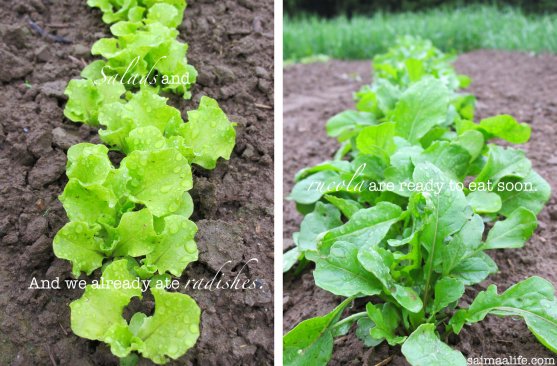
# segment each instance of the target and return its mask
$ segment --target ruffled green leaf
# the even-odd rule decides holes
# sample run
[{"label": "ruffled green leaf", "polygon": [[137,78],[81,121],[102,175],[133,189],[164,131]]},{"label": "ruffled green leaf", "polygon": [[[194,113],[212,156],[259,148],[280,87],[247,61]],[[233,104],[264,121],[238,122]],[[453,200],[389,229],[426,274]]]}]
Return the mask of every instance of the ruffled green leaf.
[{"label": "ruffled green leaf", "polygon": [[[172,14],[162,14],[169,9],[168,4],[157,3],[148,12],[147,24],[133,22],[123,22],[115,24],[111,29],[118,38],[107,38],[101,39],[92,46],[92,55],[100,55],[106,58],[106,68],[107,74],[119,76],[125,85],[138,87],[148,84],[156,84],[164,90],[181,94],[186,98],[192,97],[188,90],[195,81],[198,73],[191,65],[187,64],[186,53],[188,48],[187,44],[179,42],[176,38],[178,34],[177,30],[164,24],[175,24],[181,20],[182,14],[171,10]],[[162,22],[153,20],[164,20]]]},{"label": "ruffled green leaf", "polygon": [[140,127],[133,129],[125,139],[126,143],[126,151],[130,152],[136,150],[140,150],[144,151],[149,150],[158,150],[163,148],[167,146],[165,138],[160,130],[153,126],[149,126],[145,127]]},{"label": "ruffled green leaf", "polygon": [[122,160],[121,166],[126,168],[131,179],[127,184],[131,200],[138,203],[144,204],[155,216],[159,217],[167,215],[178,210],[180,206],[182,196],[184,192],[192,188],[193,183],[192,178],[191,169],[186,160],[180,152],[173,148],[154,151],[134,151]]},{"label": "ruffled green leaf", "polygon": [[73,221],[66,224],[55,236],[53,242],[53,248],[55,255],[59,258],[66,259],[72,263],[72,273],[75,277],[79,277],[80,273],[85,272],[88,276],[96,269],[101,267],[105,256],[101,249],[102,239],[96,236],[100,230],[100,226],[96,225],[91,226],[84,222],[77,222]]},{"label": "ruffled green leaf", "polygon": [[113,192],[110,189],[98,184],[85,186],[77,179],[73,178],[68,181],[63,193],[59,198],[70,220],[85,222],[90,224],[99,223],[114,225],[116,221],[117,211],[116,207],[117,199]]},{"label": "ruffled green leaf", "polygon": [[69,178],[78,180],[84,186],[102,185],[113,168],[112,164],[108,157],[108,148],[103,145],[84,143],[80,143],[69,148],[67,154],[68,160],[66,173]]},{"label": "ruffled green leaf", "polygon": [[200,309],[194,300],[189,295],[168,292],[162,289],[152,288],[151,291],[155,300],[155,312],[153,316],[147,317],[137,314],[132,319],[130,326],[134,334],[132,342],[132,348],[138,351],[145,357],[150,359],[157,364],[163,364],[167,362],[168,358],[177,359],[188,351],[196,342],[199,335]]},{"label": "ruffled green leaf", "polygon": [[137,257],[145,255],[153,251],[157,242],[157,234],[154,228],[153,217],[151,212],[145,208],[139,211],[124,213],[116,230],[118,237],[113,254],[115,256],[128,256]]},{"label": "ruffled green leaf", "polygon": [[195,224],[182,216],[172,215],[164,218],[164,229],[158,239],[153,251],[147,254],[143,264],[154,266],[160,274],[167,272],[179,277],[188,264],[198,259],[198,250],[194,239],[197,229]]},{"label": "ruffled green leaf", "polygon": [[[156,148],[159,149],[165,146],[165,142],[161,138],[168,128],[183,124],[180,112],[175,108],[166,104],[167,98],[159,97],[151,88],[145,88],[133,95],[129,101],[125,104],[109,104],[102,107],[99,113],[99,123],[107,128],[99,131],[100,136],[105,143],[115,146],[126,154],[136,149],[144,149],[150,143],[155,143],[150,149]],[[154,133],[154,129],[158,130],[161,134]]]},{"label": "ruffled green leaf", "polygon": [[[127,327],[127,321],[122,317],[123,310],[129,303],[133,297],[141,297],[141,288],[125,288],[121,285],[126,282],[131,283],[137,278],[128,270],[128,260],[119,260],[110,264],[105,268],[100,282],[103,286],[98,286],[88,285],[83,296],[70,304],[71,312],[71,323],[72,331],[77,335],[84,338],[95,340],[108,341],[107,336],[112,329],[117,329],[121,327]],[[120,286],[117,286],[115,281],[119,281]],[[115,334],[113,330],[111,336],[114,338]],[[124,352],[119,352],[120,356]]]},{"label": "ruffled green leaf", "polygon": [[199,165],[207,169],[213,169],[216,165],[216,161],[220,158],[229,159],[235,144],[236,133],[234,129],[235,124],[230,122],[215,100],[205,96],[201,98],[198,110],[188,112],[188,122],[184,125],[181,133],[188,145],[192,147],[194,153],[191,162]]},{"label": "ruffled green leaf", "polygon": [[148,23],[155,22],[159,22],[167,27],[176,28],[181,22],[182,17],[181,12],[179,12],[177,8],[169,4],[163,3],[162,2],[154,4],[149,8],[145,22]]},{"label": "ruffled green leaf", "polygon": [[99,83],[97,86],[94,81],[82,79],[78,80],[75,79],[70,81],[64,93],[68,96],[68,101],[64,110],[64,115],[69,119],[75,122],[84,122],[94,126],[98,126],[98,118],[99,110],[103,105],[120,101],[120,97],[124,94],[125,90],[123,85],[119,83],[112,84],[106,83]]}]

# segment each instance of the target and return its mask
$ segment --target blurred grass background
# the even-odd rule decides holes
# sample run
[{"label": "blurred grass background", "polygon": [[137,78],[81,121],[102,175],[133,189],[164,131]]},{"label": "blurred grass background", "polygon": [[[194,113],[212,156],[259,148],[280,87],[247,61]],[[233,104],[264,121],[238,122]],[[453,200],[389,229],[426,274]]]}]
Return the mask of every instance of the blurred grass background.
[{"label": "blurred grass background", "polygon": [[390,12],[378,11],[371,15],[356,14],[350,18],[344,15],[326,18],[306,13],[286,15],[284,21],[284,59],[288,61],[303,61],[310,62],[327,56],[337,59],[370,59],[376,54],[384,52],[392,44],[397,36],[406,34],[417,35],[431,40],[435,45],[444,51],[465,52],[481,48],[526,51],[539,53],[546,52],[557,53],[557,14],[552,12],[539,13],[525,12],[518,7],[487,5],[471,5],[462,7],[440,7],[414,12]]}]

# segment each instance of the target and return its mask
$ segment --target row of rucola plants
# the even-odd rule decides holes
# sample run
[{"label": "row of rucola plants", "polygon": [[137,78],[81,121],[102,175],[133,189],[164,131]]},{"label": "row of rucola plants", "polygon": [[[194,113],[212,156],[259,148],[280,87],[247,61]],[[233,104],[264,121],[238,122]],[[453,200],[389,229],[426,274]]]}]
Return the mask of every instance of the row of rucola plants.
[{"label": "row of rucola plants", "polygon": [[[198,228],[189,218],[193,211],[193,202],[188,192],[193,186],[191,163],[212,170],[220,157],[228,159],[235,143],[235,130],[214,99],[202,96],[198,109],[187,112],[188,122],[183,121],[179,110],[167,105],[167,99],[158,95],[160,91],[170,91],[190,98],[189,86],[195,81],[196,70],[186,62],[187,45],[178,41],[176,27],[181,23],[186,4],[184,0],[135,0],[127,1],[89,0],[88,5],[102,9],[104,22],[109,23],[113,38],[102,38],[93,45],[92,53],[104,58],[88,65],[81,73],[82,79],[70,81],[65,92],[69,98],[64,113],[70,120],[100,127],[99,134],[104,144],[79,143],[68,150],[67,176],[69,180],[60,198],[70,221],[56,234],[53,245],[56,256],[71,261],[76,278],[83,272],[87,275],[102,267],[102,276],[96,285],[88,285],[82,298],[71,303],[71,328],[78,336],[107,343],[113,353],[129,365],[138,361],[136,352],[158,364],[178,358],[194,345],[199,335],[200,309],[192,298],[184,294],[166,291],[171,275],[180,276],[188,264],[199,257],[194,237]],[[143,298],[139,281],[149,281],[155,304],[154,315],[150,316],[140,312],[134,314],[128,323],[122,314],[133,297]],[[108,155],[110,149],[126,154],[116,168]]]},{"label": "row of rucola plants", "polygon": [[[486,251],[522,247],[537,227],[536,216],[550,197],[550,186],[535,172],[522,150],[488,143],[495,138],[518,144],[529,141],[531,128],[508,115],[499,115],[474,122],[474,96],[456,92],[471,82],[467,77],[456,74],[450,63],[451,58],[433,47],[429,41],[405,37],[386,53],[374,58],[374,83],[356,93],[356,109],[343,112],[329,120],[326,127],[329,135],[338,139],[341,145],[334,159],[299,171],[290,197],[305,216],[298,232],[294,234],[295,248],[285,254],[285,272],[297,262],[299,267],[310,261],[315,263],[314,279],[317,286],[347,299],[328,314],[303,321],[284,336],[284,365],[325,365],[331,357],[334,337],[345,335],[356,323],[356,334],[366,346],[373,347],[385,341],[391,346],[402,345],[401,352],[413,366],[465,366],[465,356],[445,343],[449,334],[460,332],[464,325],[478,322],[490,314],[523,319],[534,336],[551,351],[557,352],[557,305],[553,284],[539,277],[530,277],[499,294],[495,284],[479,293],[469,306],[460,302],[466,287],[479,283],[499,269]],[[369,299],[364,311],[342,317],[344,310],[357,298]]]}]

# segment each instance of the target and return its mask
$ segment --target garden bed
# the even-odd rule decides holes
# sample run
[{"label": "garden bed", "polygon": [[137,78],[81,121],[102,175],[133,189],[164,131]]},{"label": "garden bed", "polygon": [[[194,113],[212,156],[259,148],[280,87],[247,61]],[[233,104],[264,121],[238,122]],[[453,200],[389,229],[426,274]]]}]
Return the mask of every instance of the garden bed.
[{"label": "garden bed", "polygon": [[[0,79],[3,97],[0,103],[0,242],[0,365],[117,365],[118,361],[105,344],[80,338],[71,333],[69,303],[81,296],[82,290],[27,290],[32,278],[70,280],[71,263],[54,257],[51,239],[67,220],[58,198],[67,180],[65,176],[66,151],[69,146],[81,142],[100,143],[96,131],[88,126],[71,123],[63,117],[64,89],[69,80],[77,77],[85,64],[94,59],[89,53],[94,41],[109,35],[108,27],[103,24],[100,12],[87,7],[86,1],[14,1],[0,13]],[[249,262],[241,273],[262,287],[257,290],[238,291],[222,290],[187,290],[202,309],[201,334],[197,344],[185,356],[169,364],[232,365],[254,365],[271,364],[273,355],[273,115],[273,6],[271,1],[257,2],[251,0],[218,2],[189,1],[180,31],[182,39],[189,43],[188,60],[200,72],[191,102],[169,95],[171,104],[183,112],[196,107],[202,94],[215,98],[231,120],[237,122],[237,144],[230,161],[220,161],[216,169],[211,171],[195,168],[192,194],[196,209],[192,219],[198,226],[199,261],[189,265],[181,279],[184,284],[189,279],[212,278],[226,261],[231,261],[224,269],[224,276],[233,278],[252,257],[260,262]],[[41,37],[37,31],[39,27],[50,35]],[[153,364],[143,359],[141,365]]]},{"label": "garden bed", "polygon": [[[557,236],[557,202],[555,192],[557,185],[557,154],[554,147],[557,136],[557,103],[553,96],[557,91],[557,57],[548,55],[534,56],[528,54],[493,51],[477,51],[460,56],[455,65],[458,72],[469,75],[473,81],[469,90],[478,97],[477,110],[479,119],[505,112],[532,126],[532,137],[529,143],[523,146],[534,167],[551,184],[553,195],[548,205],[539,216],[540,224],[538,230],[523,249],[497,251],[492,253],[500,269],[499,273],[467,293],[465,298],[468,302],[491,283],[497,283],[503,289],[531,275],[539,275],[556,284],[557,248],[553,241]],[[338,147],[335,141],[325,134],[325,123],[328,118],[348,108],[353,108],[351,93],[370,82],[371,64],[365,61],[351,62],[332,61],[328,63],[290,66],[285,71],[285,87],[284,106],[285,166],[284,181],[286,194],[292,189],[295,171],[328,159]],[[521,321],[488,318],[485,322],[466,327],[460,335],[448,341],[468,357],[502,357],[506,356],[541,357],[556,357],[539,343]],[[312,268],[308,268],[296,279],[291,273],[286,275],[284,297],[284,331],[289,330],[302,320],[331,311],[341,301],[331,294],[316,287],[311,274]],[[374,365],[392,356],[391,365],[408,365],[399,352],[382,345],[376,351],[366,348],[352,332],[336,340],[331,365]],[[296,211],[293,203],[287,202],[285,206],[284,247],[292,245],[291,233],[298,230],[301,217]],[[366,303],[357,301],[360,312]]]}]

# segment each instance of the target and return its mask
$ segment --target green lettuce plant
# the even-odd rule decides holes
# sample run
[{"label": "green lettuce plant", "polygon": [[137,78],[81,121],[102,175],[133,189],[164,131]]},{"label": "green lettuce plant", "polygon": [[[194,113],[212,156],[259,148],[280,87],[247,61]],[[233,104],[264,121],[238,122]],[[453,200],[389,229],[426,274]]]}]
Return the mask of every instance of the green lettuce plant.
[{"label": "green lettuce plant", "polygon": [[105,23],[109,24],[121,21],[140,21],[144,19],[146,12],[156,13],[150,17],[161,19],[165,19],[164,22],[171,22],[172,26],[176,27],[182,22],[183,14],[187,4],[185,0],[88,0],[87,4],[91,7],[99,8],[103,14],[102,19]]},{"label": "green lettuce plant", "polygon": [[[499,294],[495,285],[491,285],[468,306],[460,302],[466,287],[478,284],[499,269],[487,252],[494,249],[522,247],[537,228],[537,215],[550,197],[550,185],[536,173],[522,150],[494,145],[493,138],[523,144],[530,138],[530,127],[508,115],[499,115],[474,122],[474,97],[457,91],[465,78],[456,74],[445,56],[428,42],[405,37],[385,55],[378,56],[374,61],[376,72],[374,83],[356,93],[356,109],[343,112],[327,121],[327,133],[339,140],[341,146],[333,159],[299,171],[290,197],[305,216],[298,232],[294,234],[295,247],[285,254],[284,270],[288,271],[298,261],[300,268],[310,261],[315,263],[314,277],[316,286],[347,299],[327,315],[304,320],[284,336],[284,365],[326,365],[331,356],[334,336],[345,335],[356,323],[356,335],[368,346],[373,347],[385,341],[392,346],[399,345],[408,362],[415,366],[467,365],[464,356],[443,342],[449,334],[460,332],[464,325],[480,321],[488,315],[521,317],[540,343],[557,353],[557,304],[553,284],[539,277],[530,277]],[[355,298],[369,298],[365,311],[341,318],[344,311]]]},{"label": "green lettuce plant", "polygon": [[[118,83],[125,85],[130,90],[142,85],[157,86],[163,90],[182,95],[187,99],[191,98],[190,87],[196,82],[197,72],[194,67],[188,64],[186,56],[188,45],[177,40],[179,32],[176,28],[182,22],[183,12],[186,6],[185,0],[117,1],[103,1],[89,0],[88,5],[100,8],[104,12],[103,19],[106,23],[113,23],[110,28],[113,37],[100,39],[92,46],[92,54],[101,56],[106,60],[98,60],[85,67],[82,76],[99,84],[113,84]],[[70,84],[69,93],[74,89]]]},{"label": "green lettuce plant", "polygon": [[[109,23],[116,22],[110,29],[117,38],[101,40],[93,46],[93,52],[107,58],[92,63],[82,71],[82,79],[70,81],[65,92],[69,99],[63,113],[68,119],[98,127],[100,138],[106,145],[83,143],[72,146],[68,151],[67,174],[68,182],[60,198],[70,221],[54,237],[53,248],[56,256],[71,262],[73,275],[77,277],[84,273],[89,276],[96,270],[102,269],[101,284],[88,285],[82,298],[71,303],[71,329],[78,336],[107,343],[113,353],[127,365],[136,363],[138,353],[158,364],[180,357],[194,345],[199,335],[200,309],[192,298],[184,294],[166,291],[172,276],[180,277],[187,265],[198,259],[198,250],[194,238],[198,228],[189,218],[195,208],[188,192],[193,186],[191,163],[207,169],[214,169],[219,158],[229,159],[235,143],[235,124],[230,122],[215,100],[204,96],[200,100],[198,109],[187,112],[188,121],[184,123],[179,110],[167,104],[167,99],[159,95],[160,91],[170,91],[189,97],[189,84],[176,87],[167,87],[148,76],[149,82],[138,85],[124,83],[128,70],[119,67],[139,55],[134,71],[144,76],[154,71],[153,76],[195,74],[195,70],[185,62],[186,45],[176,41],[176,26],[181,23],[185,0],[152,1],[90,1],[88,5],[99,7],[104,13],[103,20]],[[138,311],[128,322],[123,315],[125,308],[134,297],[141,299],[143,295],[141,286],[129,286],[147,280],[155,302],[155,312],[151,317]],[[125,155],[116,167],[109,157],[109,149]],[[106,80],[105,69],[110,70],[124,82]],[[164,56],[164,61],[157,63],[156,58]]]}]

